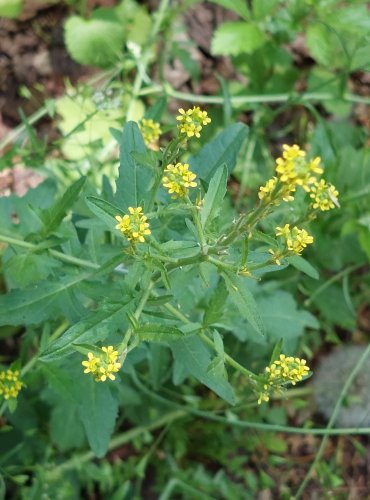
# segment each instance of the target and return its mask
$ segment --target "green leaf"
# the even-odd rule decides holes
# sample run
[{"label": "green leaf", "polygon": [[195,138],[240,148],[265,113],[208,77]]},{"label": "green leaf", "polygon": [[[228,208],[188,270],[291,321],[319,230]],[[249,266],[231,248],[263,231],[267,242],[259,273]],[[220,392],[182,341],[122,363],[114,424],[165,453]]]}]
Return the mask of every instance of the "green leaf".
[{"label": "green leaf", "polygon": [[72,58],[80,64],[96,66],[105,68],[110,66],[117,62],[121,56],[124,42],[124,31],[120,22],[115,19],[114,15],[108,16],[104,15],[104,12],[111,9],[98,9],[93,15],[92,19],[86,20],[79,16],[70,16],[65,23],[64,28],[64,34],[67,50]]},{"label": "green leaf", "polygon": [[77,276],[63,278],[57,282],[52,282],[46,281],[22,290],[13,290],[4,295],[0,295],[0,325],[25,325],[38,324],[55,315],[54,301],[67,289],[73,287],[88,277],[88,273]]},{"label": "green leaf", "polygon": [[228,271],[224,270],[221,274],[224,279],[231,298],[238,308],[240,313],[254,328],[259,334],[264,335],[264,326],[260,316],[256,302],[252,294],[248,288],[245,280]]},{"label": "green leaf", "polygon": [[176,340],[185,336],[185,335],[182,331],[175,327],[156,323],[149,323],[142,325],[135,329],[135,333],[139,336],[142,341],[157,342],[164,342]]},{"label": "green leaf", "polygon": [[206,371],[211,362],[210,352],[199,337],[193,336],[171,343],[171,347],[177,364],[181,366],[182,370],[188,375],[192,375],[212,390],[219,396],[230,404],[235,404],[235,395],[232,387],[222,375]]},{"label": "green leaf", "polygon": [[106,304],[102,306],[99,311],[95,311],[71,327],[58,339],[49,346],[40,356],[40,360],[48,362],[58,359],[69,354],[74,351],[73,343],[95,343],[105,339],[110,333],[114,333],[119,328],[123,328],[125,315],[130,309],[132,302],[124,304]]},{"label": "green leaf", "polygon": [[77,406],[73,404],[67,404],[62,398],[58,404],[54,404],[52,410],[50,418],[50,435],[52,442],[56,444],[61,451],[65,451],[80,447],[84,444],[84,430],[78,416]]},{"label": "green leaf", "polygon": [[267,40],[265,33],[261,31],[257,25],[249,22],[237,21],[239,22],[229,22],[222,24],[216,31],[212,43],[212,53],[216,55],[237,55],[245,53],[250,54],[263,45]]},{"label": "green leaf", "polygon": [[90,377],[85,377],[86,384],[81,394],[81,403],[79,407],[78,412],[86,433],[89,444],[94,454],[101,459],[107,452],[110,438],[114,430],[118,407],[118,403],[113,397],[108,383],[97,383]]},{"label": "green leaf", "polygon": [[247,2],[244,1],[246,0],[210,0],[210,2],[221,6],[236,13],[241,17],[247,19],[249,19],[250,14],[247,6]]},{"label": "green leaf", "polygon": [[23,0],[0,0],[0,17],[16,18],[17,17],[21,14],[23,5]]},{"label": "green leaf", "polygon": [[130,154],[133,152],[146,154],[147,150],[137,123],[131,121],[125,124],[122,139],[120,145],[120,159],[119,176],[117,182],[117,188],[115,198],[115,202],[120,206],[123,211],[127,212],[129,206],[136,207],[140,206],[144,208],[144,212],[152,197],[151,189],[156,178],[156,172],[141,163]]},{"label": "green leaf", "polygon": [[[283,339],[283,353],[295,353],[299,339],[303,334],[306,327],[315,329],[319,328],[319,324],[316,318],[307,311],[298,309],[297,304],[292,295],[286,292],[279,290],[274,290],[273,292],[265,293],[257,298],[257,302],[259,311],[266,330],[266,338],[269,341],[270,345]],[[249,325],[245,325],[245,338],[247,339],[255,333]],[[255,341],[260,343],[260,337],[254,336]]]},{"label": "green leaf", "polygon": [[46,279],[53,270],[61,264],[55,260],[45,255],[41,255],[28,252],[14,255],[4,262],[4,269],[6,278],[9,284],[11,282],[12,287],[23,288],[40,281]]},{"label": "green leaf", "polygon": [[115,216],[118,215],[122,216],[124,213],[122,210],[109,202],[97,197],[92,196],[88,196],[86,199],[87,204],[92,212],[105,224],[112,230],[114,230],[117,223]]},{"label": "green leaf", "polygon": [[301,271],[312,278],[318,280],[319,278],[319,273],[307,260],[302,257],[298,255],[294,255],[296,256],[290,256],[285,259],[293,266],[297,269]]},{"label": "green leaf", "polygon": [[275,345],[270,358],[270,364],[279,359],[283,346],[283,339],[281,338]]},{"label": "green leaf", "polygon": [[228,293],[224,280],[220,280],[213,292],[210,299],[205,311],[203,322],[204,327],[207,327],[217,323],[222,319],[224,308],[226,304]]},{"label": "green leaf", "polygon": [[62,221],[77,199],[86,181],[86,177],[82,177],[78,180],[68,188],[62,198],[56,202],[53,206],[47,209],[42,211],[40,214],[44,224],[44,227],[42,231],[42,236],[45,237],[58,228]]},{"label": "green leaf", "polygon": [[235,166],[238,154],[241,147],[248,134],[248,129],[243,123],[236,123],[229,126],[225,129],[214,139],[203,147],[197,155],[190,157],[189,162],[192,171],[196,173],[198,177],[209,183],[218,168],[225,164],[228,170],[229,176]]},{"label": "green leaf", "polygon": [[226,166],[220,166],[210,181],[206,196],[205,194],[201,214],[201,222],[204,229],[218,214],[221,208],[223,199],[224,199],[226,193],[227,185],[228,172]]}]

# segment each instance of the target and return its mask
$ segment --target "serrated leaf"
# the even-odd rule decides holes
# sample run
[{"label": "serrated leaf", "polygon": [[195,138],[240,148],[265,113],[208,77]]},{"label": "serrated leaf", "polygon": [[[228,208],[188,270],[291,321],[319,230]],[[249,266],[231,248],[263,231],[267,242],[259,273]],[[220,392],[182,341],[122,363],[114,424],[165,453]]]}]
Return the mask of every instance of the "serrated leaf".
[{"label": "serrated leaf", "polygon": [[64,30],[65,43],[68,51],[71,57],[80,64],[97,66],[105,68],[110,66],[119,60],[121,55],[124,41],[124,32],[121,23],[112,17],[110,19],[96,13],[94,17],[88,20],[76,15],[68,17],[65,23]]},{"label": "serrated leaf", "polygon": [[233,389],[223,375],[208,372],[207,369],[211,362],[211,357],[208,349],[199,337],[193,336],[171,343],[171,347],[177,364],[177,371],[179,371],[179,365],[182,369],[182,377],[187,374],[193,376],[230,404],[235,404],[235,397]]},{"label": "serrated leaf", "polygon": [[298,255],[294,255],[296,256],[290,256],[285,259],[290,263],[290,264],[310,277],[314,279],[319,279],[319,273],[307,260],[302,257]]},{"label": "serrated leaf", "polygon": [[119,176],[116,185],[117,186],[115,198],[115,202],[120,206],[123,211],[127,212],[128,207],[143,207],[145,212],[146,207],[150,204],[152,197],[151,189],[156,178],[157,174],[154,170],[142,164],[132,156],[131,152],[146,154],[147,150],[137,123],[131,121],[125,124],[120,145],[120,159]]},{"label": "serrated leaf", "polygon": [[192,171],[196,173],[199,178],[204,180],[209,183],[218,168],[225,164],[229,175],[235,166],[238,154],[241,147],[248,134],[248,129],[243,123],[236,123],[229,126],[225,129],[206,145],[194,156],[190,157],[189,162]]},{"label": "serrated leaf", "polygon": [[250,15],[247,5],[247,1],[246,3],[245,0],[210,0],[211,3],[217,4],[227,9],[235,12],[236,13],[241,17],[245,19],[249,19]]},{"label": "serrated leaf", "polygon": [[24,325],[39,324],[56,314],[54,304],[59,295],[63,293],[66,289],[73,287],[88,277],[90,275],[85,273],[78,276],[63,278],[57,282],[40,282],[39,284],[20,290],[13,290],[4,295],[0,295],[0,325]]},{"label": "serrated leaf", "polygon": [[204,229],[218,214],[221,208],[223,199],[224,199],[226,193],[228,173],[225,164],[216,171],[209,184],[208,190],[204,197],[203,204],[201,212],[201,222]]},{"label": "serrated leaf", "polygon": [[231,272],[224,270],[221,274],[224,279],[231,298],[239,310],[240,314],[250,323],[259,334],[264,335],[264,326],[260,316],[256,302],[252,294],[248,288],[245,280],[235,275]]},{"label": "serrated leaf", "polygon": [[101,307],[99,311],[92,312],[88,317],[81,320],[66,331],[62,336],[49,346],[40,356],[41,361],[49,362],[60,358],[73,352],[73,343],[95,343],[105,339],[110,333],[114,333],[118,327],[122,327],[123,321],[125,317],[125,313],[129,312],[132,302],[124,304],[106,304]]},{"label": "serrated leaf", "polygon": [[41,233],[43,237],[45,237],[58,228],[62,221],[77,199],[86,181],[86,177],[82,177],[78,180],[68,188],[60,200],[59,200],[51,207],[41,212],[40,214],[44,224],[44,227]]},{"label": "serrated leaf", "polygon": [[267,38],[264,32],[262,32],[258,25],[250,22],[245,22],[239,21],[237,22],[229,22],[222,24],[216,31],[212,43],[212,53],[216,55],[234,55],[234,56],[245,53],[250,54],[260,47],[266,42]]},{"label": "serrated leaf", "polygon": [[83,379],[86,383],[81,394],[81,403],[78,409],[78,413],[84,427],[89,444],[94,454],[100,458],[106,454],[108,447],[110,438],[113,432],[117,415],[118,403],[113,397],[110,390],[109,384],[105,383],[97,383],[90,377],[84,377]]},{"label": "serrated leaf", "polygon": [[184,337],[185,335],[182,331],[175,327],[156,323],[149,323],[142,325],[135,329],[135,332],[139,337],[142,341],[157,342],[162,342],[173,341]]}]

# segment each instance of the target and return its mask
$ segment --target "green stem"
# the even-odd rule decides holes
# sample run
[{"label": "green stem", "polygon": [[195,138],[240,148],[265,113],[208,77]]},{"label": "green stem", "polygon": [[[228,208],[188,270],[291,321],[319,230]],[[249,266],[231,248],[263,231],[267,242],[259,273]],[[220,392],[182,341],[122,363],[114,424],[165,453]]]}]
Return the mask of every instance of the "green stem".
[{"label": "green stem", "polygon": [[335,429],[319,428],[310,428],[286,426],[252,421],[245,421],[218,416],[211,412],[199,410],[171,401],[151,391],[140,382],[136,374],[131,370],[131,377],[136,387],[150,398],[168,406],[205,419],[241,428],[246,428],[272,432],[279,432],[291,434],[324,435],[365,435],[370,434],[370,428],[339,428]]},{"label": "green stem", "polygon": [[325,450],[329,435],[334,425],[340,409],[343,400],[354,380],[370,354],[370,344],[369,344],[356,365],[347,379],[337,400],[333,411],[324,433],[325,435],[321,443],[315,458],[308,471],[297,492],[294,499],[299,500],[311,477],[319,462],[320,461]]},{"label": "green stem", "polygon": [[[136,320],[139,320],[140,316],[141,315],[146,303],[149,298],[155,283],[151,281],[145,290],[133,315]],[[128,344],[133,333],[133,329],[131,325],[127,330],[125,334],[122,342],[119,349],[122,352],[126,350]]]},{"label": "green stem", "polygon": [[[108,446],[108,451],[113,450],[133,440],[143,434],[153,431],[185,416],[186,416],[186,412],[177,410],[165,415],[149,425],[136,427],[118,435],[112,438]],[[69,470],[78,469],[84,464],[96,459],[96,457],[93,452],[90,451],[82,454],[79,454],[59,465],[49,472],[45,472],[48,480],[56,479]]]},{"label": "green stem", "polygon": [[199,216],[199,213],[197,207],[193,204],[188,196],[186,196],[185,199],[191,210],[192,216],[197,232],[199,240],[201,246],[202,254],[206,255],[207,253],[207,244]]},{"label": "green stem", "polygon": [[[101,266],[90,261],[82,259],[77,258],[63,253],[52,249],[46,249],[50,254],[60,260],[68,263],[82,267],[99,270]],[[0,235],[0,241],[13,245],[28,249],[33,251],[37,251],[39,249],[38,245],[27,242],[1,234]]]},{"label": "green stem", "polygon": [[158,34],[161,28],[162,23],[169,5],[169,0],[161,0],[155,15],[155,19],[148,39],[148,43],[142,53],[138,62],[139,67],[134,80],[132,90],[132,96],[126,112],[127,119],[131,118],[133,108],[135,104],[135,99],[140,95],[140,91],[143,84],[144,78],[148,65],[152,47],[156,42]]},{"label": "green stem", "polygon": [[315,290],[309,299],[305,300],[304,305],[307,307],[311,305],[314,299],[322,293],[329,287],[334,283],[339,280],[343,277],[349,274],[353,271],[361,267],[362,267],[362,263],[361,265],[353,265],[347,268],[336,274],[329,279],[325,282],[319,287]]},{"label": "green stem", "polygon": [[[249,104],[289,102],[295,103],[307,102],[311,101],[315,102],[337,100],[337,96],[327,93],[319,93],[315,93],[289,94],[288,93],[282,94],[253,95],[247,96],[230,96],[231,105],[238,106],[245,104]],[[142,91],[140,95],[166,94],[167,96],[183,100],[188,102],[212,104],[224,104],[224,96],[214,96],[195,94],[176,91],[167,83],[163,85],[154,85],[149,88]],[[365,97],[350,93],[346,93],[341,97],[345,101],[355,103],[370,104],[370,98]]]},{"label": "green stem", "polygon": [[[247,369],[241,365],[230,356],[226,353],[223,354],[227,363],[235,369],[245,375],[250,379],[255,377],[255,374]],[[164,304],[163,307],[169,312],[186,324],[192,323],[186,316],[173,306],[170,304]],[[216,353],[217,351],[213,341],[205,333],[201,333],[200,336],[204,342],[212,348]]]}]

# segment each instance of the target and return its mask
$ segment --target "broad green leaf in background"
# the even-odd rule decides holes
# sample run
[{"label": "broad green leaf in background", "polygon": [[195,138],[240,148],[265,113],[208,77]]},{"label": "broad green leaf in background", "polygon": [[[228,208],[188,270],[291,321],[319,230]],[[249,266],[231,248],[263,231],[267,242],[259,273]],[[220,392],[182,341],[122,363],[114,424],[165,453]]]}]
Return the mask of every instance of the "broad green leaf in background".
[{"label": "broad green leaf in background", "polygon": [[261,31],[257,25],[249,22],[237,21],[239,22],[229,22],[222,24],[216,31],[212,43],[212,52],[216,55],[238,55],[243,53],[250,54],[263,45],[267,40],[265,33]]},{"label": "broad green leaf in background", "polygon": [[[266,333],[265,341],[270,345],[283,339],[283,347],[282,352],[292,354],[296,351],[298,342],[303,334],[306,327],[317,329],[319,325],[318,321],[312,314],[307,311],[298,309],[297,304],[294,298],[290,293],[279,290],[275,290],[271,293],[264,293],[260,296],[258,296],[256,300],[265,329]],[[245,334],[246,339],[253,334],[249,325],[246,325]],[[258,342],[261,337],[254,335],[254,339]]]},{"label": "broad green leaf in background", "polygon": [[241,17],[247,20],[249,19],[250,15],[247,4],[248,3],[243,0],[210,0],[210,2],[221,6],[236,13]]},{"label": "broad green leaf in background", "polygon": [[108,67],[118,61],[121,56],[125,37],[124,30],[121,23],[115,16],[113,9],[99,9],[92,13],[92,18],[88,20],[76,15],[69,17],[66,22],[64,27],[65,33],[65,41],[68,52],[74,60],[81,64],[97,66],[104,68]]},{"label": "broad green leaf in background", "polygon": [[231,173],[236,164],[237,156],[244,141],[248,135],[248,129],[243,123],[236,123],[229,126],[225,129],[206,145],[194,156],[189,159],[191,170],[195,172],[199,178],[209,182],[219,167],[226,165],[229,174]]},{"label": "broad green leaf in background", "polygon": [[13,290],[4,295],[0,295],[0,325],[24,325],[39,324],[51,317],[55,314],[55,302],[59,295],[69,288],[73,287],[88,277],[90,275],[81,273],[77,276],[71,276],[63,278],[56,282],[43,281],[36,285],[20,290]]},{"label": "broad green leaf in background", "polygon": [[224,377],[213,373],[209,373],[207,369],[211,362],[210,352],[199,337],[193,336],[170,343],[176,361],[183,369],[187,375],[192,375],[205,385],[215,392],[219,396],[230,404],[235,404],[235,395],[232,387]]},{"label": "broad green leaf in background", "polygon": [[85,429],[86,435],[90,446],[95,455],[100,458],[106,454],[108,447],[110,438],[113,432],[117,415],[118,407],[118,402],[113,397],[108,383],[97,383],[90,377],[83,377],[82,380],[86,382],[85,387],[81,394],[80,405],[78,411],[80,418]]},{"label": "broad green leaf in background", "polygon": [[21,14],[22,9],[23,5],[23,0],[0,0],[0,17],[16,18],[17,16]]},{"label": "broad green leaf in background", "polygon": [[154,170],[138,162],[130,153],[135,152],[146,154],[147,150],[137,123],[133,122],[127,122],[124,128],[120,146],[120,159],[119,176],[116,183],[117,187],[115,198],[115,203],[126,213],[129,207],[136,207],[141,206],[145,209],[151,199],[151,189],[156,178],[156,174]]},{"label": "broad green leaf in background", "polygon": [[224,199],[226,193],[228,172],[226,167],[223,165],[217,170],[215,174],[212,178],[209,184],[208,190],[204,197],[203,204],[201,212],[201,222],[203,227],[205,228],[207,224],[211,222],[218,214],[221,208],[223,199]]},{"label": "broad green leaf in background", "polygon": [[264,326],[255,300],[252,293],[247,286],[246,280],[228,271],[224,270],[221,274],[224,279],[230,295],[230,297],[238,308],[240,313],[254,328],[259,334],[264,335]]},{"label": "broad green leaf in background", "polygon": [[47,255],[42,255],[32,252],[26,252],[13,255],[6,261],[3,257],[4,272],[7,282],[10,286],[10,288],[24,288],[32,284],[46,279],[50,274],[54,270],[62,265],[61,263],[52,258]]},{"label": "broad green leaf in background", "polygon": [[56,100],[56,111],[59,118],[58,127],[64,136],[61,148],[64,155],[71,160],[78,160],[83,159],[87,156],[96,152],[95,143],[101,142],[104,146],[109,144],[112,140],[110,128],[116,128],[121,126],[122,114],[122,109],[110,109],[98,110],[92,98],[87,96],[82,92],[68,84],[66,94]]}]

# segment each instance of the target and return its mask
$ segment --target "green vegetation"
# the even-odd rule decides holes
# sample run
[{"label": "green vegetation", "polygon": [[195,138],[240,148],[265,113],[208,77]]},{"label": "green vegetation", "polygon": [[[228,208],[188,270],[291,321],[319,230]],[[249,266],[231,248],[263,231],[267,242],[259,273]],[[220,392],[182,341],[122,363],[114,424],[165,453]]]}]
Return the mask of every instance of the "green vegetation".
[{"label": "green vegetation", "polygon": [[[350,427],[339,427],[363,380],[368,380],[369,354],[366,339],[370,276],[370,158],[368,132],[369,88],[358,83],[370,67],[370,16],[366,2],[257,0],[212,0],[207,8],[228,9],[229,18],[214,29],[207,58],[230,57],[231,74],[217,74],[219,92],[205,95],[192,91],[202,79],[202,65],[192,52],[197,43],[187,38],[184,17],[203,2],[161,0],[154,11],[132,0],[123,0],[114,7],[88,10],[85,1],[71,2],[63,30],[67,51],[77,63],[100,68],[88,82],[66,83],[64,96],[46,101],[34,115],[21,114],[20,125],[0,141],[2,170],[16,160],[42,175],[44,181],[21,197],[14,194],[0,198],[0,247],[2,290],[0,297],[0,497],[70,499],[78,498],[255,499],[262,490],[270,490],[273,498],[300,498],[312,486],[322,497],[346,486],[345,473],[335,459],[321,460],[330,436],[349,436],[360,457],[365,449],[357,435],[369,434],[367,408],[361,407],[362,422],[350,419]],[[357,355],[347,361],[344,379],[332,367],[326,373],[324,353],[340,345]],[[310,436],[314,457],[299,464],[289,436]],[[189,87],[178,89],[166,79],[166,68],[175,61],[188,76]],[[58,130],[58,139],[43,138],[38,132],[38,121],[47,116]],[[0,2],[0,16],[20,16],[21,2]],[[295,483],[288,471],[297,466],[300,480]],[[312,390],[318,392],[322,415],[316,408]],[[315,382],[315,368],[320,357],[320,378]],[[325,406],[325,387],[334,387]]]}]

